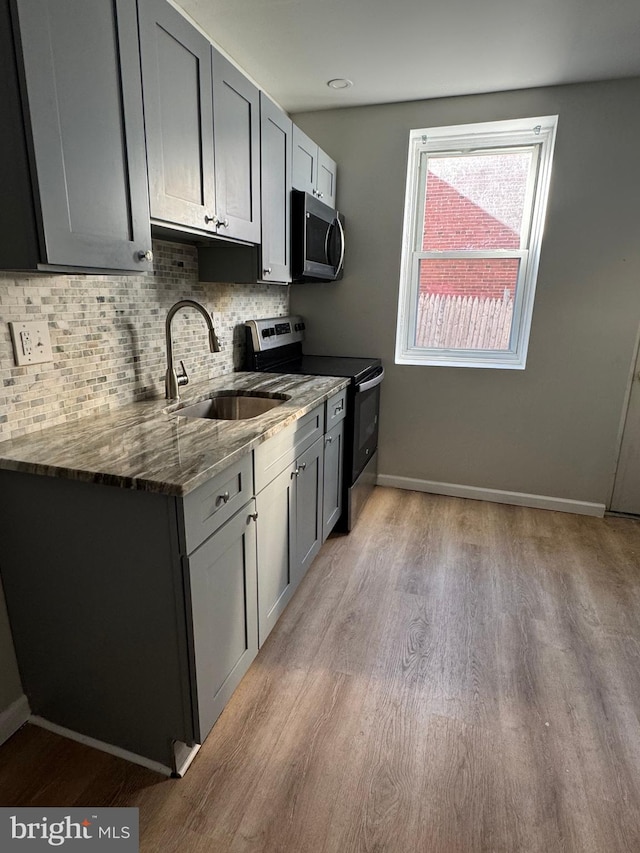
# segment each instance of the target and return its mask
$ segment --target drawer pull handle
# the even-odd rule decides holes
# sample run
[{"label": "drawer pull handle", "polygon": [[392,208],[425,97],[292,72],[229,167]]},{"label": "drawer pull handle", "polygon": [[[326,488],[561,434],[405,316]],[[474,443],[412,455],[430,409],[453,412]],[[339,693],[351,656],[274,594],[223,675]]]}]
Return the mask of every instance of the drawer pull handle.
[{"label": "drawer pull handle", "polygon": [[331,436],[326,436],[326,440],[325,438],[326,444],[331,444],[333,439],[333,437]]},{"label": "drawer pull handle", "polygon": [[222,504],[226,504],[229,500],[230,499],[230,495],[228,491],[227,491],[217,497],[216,502],[218,505],[222,503]]},{"label": "drawer pull handle", "polygon": [[344,402],[342,402],[337,406],[335,407],[334,411],[334,415],[336,415],[343,411],[344,407]]},{"label": "drawer pull handle", "polygon": [[258,518],[258,512],[257,512],[249,514],[247,519],[247,523],[252,520],[255,522]]}]

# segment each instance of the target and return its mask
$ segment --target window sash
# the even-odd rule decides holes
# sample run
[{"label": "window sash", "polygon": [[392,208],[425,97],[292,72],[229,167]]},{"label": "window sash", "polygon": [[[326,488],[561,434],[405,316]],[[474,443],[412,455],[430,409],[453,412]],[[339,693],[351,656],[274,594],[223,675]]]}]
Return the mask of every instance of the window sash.
[{"label": "window sash", "polygon": [[[396,363],[407,364],[432,364],[525,369],[544,219],[546,209],[557,120],[557,115],[539,118],[454,127],[434,128],[426,131],[414,130],[410,133],[397,329],[396,334]],[[520,250],[421,251],[424,222],[425,184],[429,156],[436,154],[451,156],[473,153],[493,153],[528,147],[536,151],[528,177]],[[443,258],[456,258],[519,258],[520,262],[515,295],[509,350],[471,350],[415,347],[418,307],[420,259]]]},{"label": "window sash", "polygon": [[[520,231],[520,248],[527,248],[530,239],[534,207],[536,185],[540,162],[540,154],[542,146],[542,142],[533,144],[510,145],[454,151],[440,150],[430,150],[422,145],[419,149],[419,160],[417,198],[421,193],[426,205],[427,175],[429,167],[429,159],[437,156],[450,158],[459,157],[465,157],[471,154],[505,154],[526,151],[531,151],[533,155],[527,178],[523,204],[523,215]],[[424,209],[421,218],[416,210],[413,247],[417,251],[421,251],[424,221]]]},{"label": "window sash", "polygon": [[[493,356],[500,359],[511,360],[518,358],[517,347],[523,312],[525,284],[529,251],[525,250],[455,251],[446,251],[414,252],[409,292],[409,311],[404,351],[408,357],[420,358],[421,354],[426,358],[441,361],[453,359],[466,362],[484,358],[489,359]],[[470,349],[464,348],[430,348],[415,345],[417,330],[420,289],[420,261],[432,259],[444,260],[469,259],[483,260],[492,258],[520,260],[515,290],[509,349],[505,350]]]}]

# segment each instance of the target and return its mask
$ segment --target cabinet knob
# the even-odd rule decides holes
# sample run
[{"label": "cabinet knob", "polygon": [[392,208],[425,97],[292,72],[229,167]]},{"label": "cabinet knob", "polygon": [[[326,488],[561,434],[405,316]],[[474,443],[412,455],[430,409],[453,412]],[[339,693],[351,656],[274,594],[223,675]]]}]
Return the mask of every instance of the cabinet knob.
[{"label": "cabinet knob", "polygon": [[326,436],[326,440],[325,438],[326,444],[331,444],[333,439],[333,437],[331,436]]},{"label": "cabinet knob", "polygon": [[206,215],[204,216],[204,220],[206,224],[211,224],[212,222],[216,227],[219,223],[218,217],[215,214],[211,216],[210,215]]},{"label": "cabinet knob", "polygon": [[303,471],[306,469],[306,462],[302,462],[299,467],[300,470]]},{"label": "cabinet knob", "polygon": [[258,518],[258,512],[248,514],[247,523],[252,520],[255,522]]},{"label": "cabinet knob", "polygon": [[293,477],[298,477],[300,473],[300,469],[298,466],[291,474],[291,479],[295,478]]},{"label": "cabinet knob", "polygon": [[217,224],[219,228],[220,227],[229,227],[229,222],[228,218],[223,219],[225,220],[219,220]]},{"label": "cabinet knob", "polygon": [[142,250],[138,251],[138,260],[142,261],[153,262],[153,251],[149,250]]},{"label": "cabinet knob", "polygon": [[317,197],[321,199],[324,197],[324,194],[320,191],[317,192]]},{"label": "cabinet knob", "polygon": [[264,275],[268,275],[271,274],[272,270],[271,266],[266,268],[264,268],[263,273]]},{"label": "cabinet knob", "polygon": [[216,503],[218,504],[223,503],[221,504],[226,504],[229,500],[230,499],[230,495],[228,491],[226,491],[222,494],[217,496]]}]

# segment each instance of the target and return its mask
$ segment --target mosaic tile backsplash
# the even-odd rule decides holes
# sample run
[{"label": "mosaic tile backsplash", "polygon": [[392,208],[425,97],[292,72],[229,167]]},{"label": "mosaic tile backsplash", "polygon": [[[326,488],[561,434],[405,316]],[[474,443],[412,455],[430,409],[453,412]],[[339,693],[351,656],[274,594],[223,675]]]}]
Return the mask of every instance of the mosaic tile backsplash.
[{"label": "mosaic tile backsplash", "polygon": [[[26,434],[48,426],[116,408],[131,401],[163,396],[166,364],[165,320],[169,307],[182,298],[195,299],[212,313],[215,329],[223,350],[216,355],[209,352],[206,326],[200,314],[192,309],[182,309],[173,319],[173,350],[176,367],[182,359],[192,380],[211,378],[242,368],[244,356],[244,323],[247,319],[286,315],[289,307],[288,286],[205,283],[198,282],[197,250],[193,246],[154,240],[154,272],[137,276],[31,275],[0,273],[0,440]],[[54,358],[52,363],[15,367],[8,322],[36,320],[48,321]]]}]

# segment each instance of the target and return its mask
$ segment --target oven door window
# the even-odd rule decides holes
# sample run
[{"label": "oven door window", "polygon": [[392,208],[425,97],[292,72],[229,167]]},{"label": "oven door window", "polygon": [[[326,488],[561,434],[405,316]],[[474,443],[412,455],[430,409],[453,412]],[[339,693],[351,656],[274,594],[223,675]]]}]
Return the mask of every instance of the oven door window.
[{"label": "oven door window", "polygon": [[352,475],[354,480],[366,465],[376,449],[378,441],[378,420],[380,387],[377,386],[367,391],[355,394],[354,429],[354,446],[353,469]]}]

